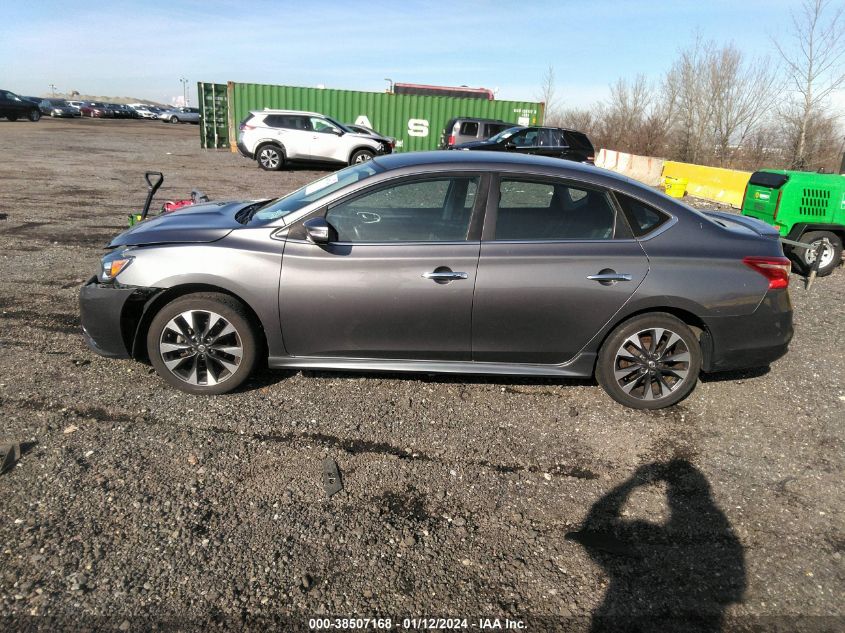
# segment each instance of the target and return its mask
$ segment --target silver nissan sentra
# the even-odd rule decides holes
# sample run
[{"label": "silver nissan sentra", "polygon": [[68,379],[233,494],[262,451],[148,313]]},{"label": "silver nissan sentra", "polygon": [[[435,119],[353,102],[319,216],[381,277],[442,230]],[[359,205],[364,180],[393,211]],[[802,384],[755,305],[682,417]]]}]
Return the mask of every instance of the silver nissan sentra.
[{"label": "silver nissan sentra", "polygon": [[277,200],[203,204],[142,222],[112,240],[99,272],[81,289],[82,332],[89,347],[108,357],[148,359],[166,383],[193,394],[221,394],[237,388],[261,361],[271,367],[581,377],[594,376],[613,399],[632,408],[661,408],[678,402],[692,391],[700,373],[767,365],[786,353],[792,334],[792,311],[788,292],[789,266],[773,228],[751,218],[716,212],[701,213],[634,181],[594,167],[552,159],[487,152],[429,152],[385,156],[336,172]]}]

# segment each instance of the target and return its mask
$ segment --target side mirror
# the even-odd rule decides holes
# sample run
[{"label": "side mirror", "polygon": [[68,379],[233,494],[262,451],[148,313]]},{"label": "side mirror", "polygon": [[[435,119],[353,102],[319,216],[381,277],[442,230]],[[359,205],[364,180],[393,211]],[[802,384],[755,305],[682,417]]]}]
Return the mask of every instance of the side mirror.
[{"label": "side mirror", "polygon": [[505,145],[505,148],[511,150],[516,148],[518,146],[512,141],[507,141]]},{"label": "side mirror", "polygon": [[331,240],[331,236],[333,229],[329,223],[322,217],[316,217],[310,219],[303,223],[308,239],[315,244],[320,245],[328,244]]}]

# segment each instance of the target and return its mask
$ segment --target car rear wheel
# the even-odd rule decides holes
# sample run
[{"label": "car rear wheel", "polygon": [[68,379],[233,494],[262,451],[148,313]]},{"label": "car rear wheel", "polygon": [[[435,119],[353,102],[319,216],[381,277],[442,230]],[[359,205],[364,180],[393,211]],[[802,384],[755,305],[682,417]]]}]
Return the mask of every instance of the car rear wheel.
[{"label": "car rear wheel", "polygon": [[153,319],[147,335],[147,350],[152,364],[158,374],[172,386],[189,393],[214,395],[229,392],[237,388],[251,373],[256,363],[258,344],[255,328],[242,304],[228,295],[213,293],[197,293],[176,299],[163,307]]},{"label": "car rear wheel", "polygon": [[256,155],[256,159],[260,168],[269,171],[276,171],[282,169],[284,162],[284,153],[282,149],[274,145],[265,145],[260,147]]},{"label": "car rear wheel", "polygon": [[354,152],[350,160],[350,164],[358,164],[366,162],[373,159],[374,155],[373,151],[365,150],[359,150]]},{"label": "car rear wheel", "polygon": [[16,114],[9,114],[8,116],[7,114],[7,118],[10,122],[14,122],[17,121],[18,117]]},{"label": "car rear wheel", "polygon": [[825,238],[831,243],[821,251],[819,267],[817,276],[828,276],[839,264],[841,260],[843,247],[841,239],[835,234],[825,231],[816,231],[803,234],[799,241],[810,245],[810,249],[797,249],[796,257],[803,273],[809,275],[815,262],[817,250]]},{"label": "car rear wheel", "polygon": [[175,124],[179,123],[179,121],[178,117],[174,115],[175,116],[171,116],[169,120],[170,123]]},{"label": "car rear wheel", "polygon": [[673,405],[685,398],[695,387],[701,367],[701,352],[697,337],[689,327],[677,318],[665,313],[651,313],[635,317],[619,325],[607,339],[600,350],[595,377],[607,393],[618,402],[633,409],[657,409]]},{"label": "car rear wheel", "polygon": [[38,109],[29,111],[28,115],[28,119],[32,122],[36,122],[40,120],[41,116],[41,112]]}]

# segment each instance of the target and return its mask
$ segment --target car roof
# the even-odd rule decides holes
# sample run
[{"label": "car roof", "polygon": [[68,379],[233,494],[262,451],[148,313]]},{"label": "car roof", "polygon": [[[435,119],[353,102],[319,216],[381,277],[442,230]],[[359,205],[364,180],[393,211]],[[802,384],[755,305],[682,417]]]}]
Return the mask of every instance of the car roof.
[{"label": "car roof", "polygon": [[293,110],[275,109],[268,108],[261,110],[256,110],[250,111],[250,114],[258,115],[259,114],[287,114],[296,115],[319,116],[326,116],[322,114],[314,112]]},{"label": "car roof", "polygon": [[602,175],[613,174],[611,172],[588,165],[571,161],[564,161],[558,158],[544,157],[525,154],[483,151],[437,150],[439,151],[397,153],[378,157],[374,159],[379,164],[387,169],[398,169],[415,166],[453,164],[464,167],[470,164],[490,166],[540,167],[561,169],[586,173],[598,173]]}]

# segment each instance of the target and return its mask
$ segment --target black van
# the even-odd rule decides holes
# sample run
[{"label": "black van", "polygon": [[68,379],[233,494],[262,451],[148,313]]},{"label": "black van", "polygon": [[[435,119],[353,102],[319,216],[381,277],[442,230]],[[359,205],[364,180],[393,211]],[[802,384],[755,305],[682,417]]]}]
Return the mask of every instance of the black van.
[{"label": "black van", "polygon": [[521,153],[560,158],[592,164],[594,163],[595,153],[593,145],[584,133],[566,128],[538,127],[529,127],[513,126],[486,140],[465,143],[454,145],[450,149],[461,150],[511,151]]},{"label": "black van", "polygon": [[467,117],[460,117],[449,120],[441,134],[439,149],[449,149],[455,145],[473,141],[480,141],[491,137],[506,129],[513,127],[513,124],[498,120]]}]

